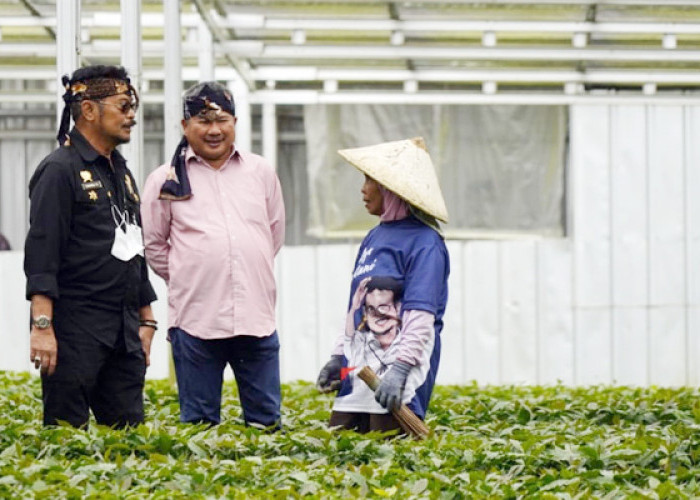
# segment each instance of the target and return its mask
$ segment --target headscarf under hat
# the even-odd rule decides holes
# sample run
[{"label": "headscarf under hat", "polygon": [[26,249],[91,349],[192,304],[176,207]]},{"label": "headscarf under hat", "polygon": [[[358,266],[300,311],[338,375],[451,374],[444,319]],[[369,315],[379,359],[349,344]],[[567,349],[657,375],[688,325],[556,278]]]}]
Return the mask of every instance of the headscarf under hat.
[{"label": "headscarf under hat", "polygon": [[406,202],[391,191],[390,191],[380,184],[378,184],[379,190],[382,196],[382,212],[380,218],[381,222],[387,222],[399,220],[406,218],[409,213],[409,206]]},{"label": "headscarf under hat", "polygon": [[[183,116],[186,121],[195,116],[201,116],[211,120],[224,111],[235,117],[235,106],[232,94],[222,85],[217,82],[204,82],[195,85],[186,91],[183,98]],[[161,189],[159,199],[174,201],[186,200],[192,197],[192,193],[185,164],[185,154],[189,143],[184,134],[171,160],[171,168]]]},{"label": "headscarf under hat", "polygon": [[138,106],[139,98],[135,88],[131,84],[130,79],[125,69],[117,66],[95,65],[77,69],[71,77],[65,74],[62,78],[62,83],[65,89],[63,97],[64,105],[58,132],[56,138],[61,146],[67,139],[67,134],[70,124],[71,105],[82,100],[92,100],[97,101],[113,95],[124,94],[130,98],[134,106]]},{"label": "headscarf under hat", "polygon": [[378,184],[379,189],[383,199],[382,213],[380,218],[381,222],[387,222],[399,220],[406,218],[410,214],[411,214],[425,224],[433,229],[444,239],[444,234],[436,218],[428,214],[405,201],[397,195],[380,184]]}]

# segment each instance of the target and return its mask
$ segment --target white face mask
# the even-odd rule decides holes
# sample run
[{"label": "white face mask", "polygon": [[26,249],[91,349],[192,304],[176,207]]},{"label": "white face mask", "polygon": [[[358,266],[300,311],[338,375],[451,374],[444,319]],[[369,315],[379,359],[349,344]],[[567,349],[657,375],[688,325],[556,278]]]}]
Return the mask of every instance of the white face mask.
[{"label": "white face mask", "polygon": [[137,255],[144,256],[144,249],[141,228],[134,223],[127,222],[127,213],[122,213],[114,206],[112,206],[112,214],[116,225],[115,230],[115,236],[111,251],[111,254],[116,258],[125,262],[129,261]]},{"label": "white face mask", "polygon": [[126,235],[130,242],[131,247],[135,250],[137,254],[143,257],[144,255],[144,246],[143,242],[142,229],[134,222],[127,224],[126,231]]}]

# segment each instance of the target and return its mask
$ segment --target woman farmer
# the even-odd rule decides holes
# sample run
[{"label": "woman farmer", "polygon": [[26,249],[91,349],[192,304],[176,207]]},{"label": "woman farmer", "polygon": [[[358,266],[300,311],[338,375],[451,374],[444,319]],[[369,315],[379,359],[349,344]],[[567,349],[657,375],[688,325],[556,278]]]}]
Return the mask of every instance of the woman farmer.
[{"label": "woman farmer", "polygon": [[[437,219],[447,222],[448,215],[433,165],[421,137],[372,146],[338,151],[340,155],[365,175],[365,181],[361,190],[365,207],[370,214],[380,217],[379,223],[365,237],[359,249],[352,276],[346,332],[340,336],[329,360],[319,374],[317,385],[321,391],[331,390],[340,383],[329,425],[357,430],[361,432],[399,429],[399,424],[390,413],[404,403],[420,418],[424,420],[439,365],[443,319],[448,295],[449,257]],[[362,367],[347,348],[348,331],[354,333],[363,321],[363,310],[357,306],[358,296],[376,277],[391,278],[401,285],[401,304],[397,319],[400,323],[400,332],[391,345],[396,354],[384,362],[386,366],[373,399],[358,397],[359,385],[354,383],[355,376],[340,377]]]}]

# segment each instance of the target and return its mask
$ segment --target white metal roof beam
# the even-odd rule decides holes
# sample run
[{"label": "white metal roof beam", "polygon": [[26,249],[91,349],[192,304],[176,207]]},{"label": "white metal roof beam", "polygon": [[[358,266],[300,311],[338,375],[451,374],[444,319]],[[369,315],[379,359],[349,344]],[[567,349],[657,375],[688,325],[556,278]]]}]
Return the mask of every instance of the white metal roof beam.
[{"label": "white metal roof beam", "polygon": [[[267,45],[251,41],[218,43],[218,50],[235,54],[238,58],[247,57],[262,59],[315,59],[354,60],[385,59],[511,61],[600,61],[637,62],[690,62],[697,63],[700,59],[700,50],[626,49],[589,48],[585,49],[570,48],[470,47],[442,46],[383,46],[305,45],[301,46]],[[0,56],[25,56],[52,57],[56,55],[56,46],[52,44],[20,43],[1,43]],[[96,40],[81,47],[84,57],[120,57],[122,43],[117,40]],[[143,42],[143,57],[161,57],[165,50],[165,44],[157,40]],[[198,46],[183,45],[183,57],[197,57]]]},{"label": "white metal roof beam", "polygon": [[[679,49],[675,50],[655,49],[562,48],[478,47],[433,46],[383,46],[371,45],[350,47],[346,45],[314,45],[294,46],[265,44],[254,41],[233,41],[217,44],[218,49],[233,54],[238,58],[247,57],[263,59],[328,59],[341,60],[368,59],[385,60],[390,59],[443,60],[581,61],[660,62],[700,62],[700,50]],[[0,44],[0,56],[26,56],[51,57],[56,55],[56,46],[52,44],[20,43],[4,43]],[[95,40],[82,46],[82,54],[86,57],[120,57],[121,43],[117,40]],[[165,43],[157,40],[143,41],[143,57],[161,57],[165,50]],[[182,46],[183,57],[198,57],[198,47],[186,44]]]},{"label": "white metal roof beam", "polygon": [[[663,94],[647,95],[640,93],[622,93],[611,91],[605,91],[573,95],[552,92],[530,93],[501,93],[485,95],[479,92],[420,92],[408,94],[401,92],[338,92],[330,94],[312,90],[267,90],[250,93],[251,104],[273,103],[278,105],[364,103],[389,104],[520,104],[543,105],[588,103],[607,104],[640,104],[649,103],[674,105],[689,104],[700,105],[700,92],[667,95]],[[50,104],[55,103],[55,97],[52,93],[0,92],[0,103],[39,103]],[[143,96],[143,102],[150,104],[164,104],[164,95],[151,92]]]},{"label": "white metal roof beam", "polygon": [[[122,23],[121,12],[97,12],[93,14],[83,14],[81,17],[81,28],[106,27],[120,27]],[[23,16],[2,16],[0,19],[0,26],[7,27],[56,27],[56,16],[47,16],[42,18]],[[154,27],[161,28],[164,26],[164,15],[161,13],[141,13],[141,26],[150,28]],[[191,28],[196,27],[199,19],[198,14],[181,14],[181,26]]]},{"label": "white metal roof beam", "polygon": [[279,30],[291,30],[302,29],[308,31],[316,30],[357,32],[360,26],[362,31],[374,31],[433,32],[461,32],[478,31],[545,33],[572,33],[576,32],[593,33],[616,33],[625,34],[636,33],[659,34],[669,33],[684,34],[700,34],[700,23],[681,23],[605,22],[597,23],[583,22],[541,21],[474,21],[443,19],[439,20],[345,19],[307,19],[272,18],[263,16],[230,14],[219,22],[222,27]]},{"label": "white metal roof beam", "polygon": [[[633,34],[637,33],[656,34],[672,33],[681,34],[700,34],[700,23],[600,22],[602,23],[554,21],[471,21],[446,19],[440,20],[323,19],[306,18],[302,19],[274,18],[253,14],[229,14],[225,19],[220,16],[211,16],[220,28],[245,29],[296,30],[295,29],[313,30],[358,31],[358,25],[364,31],[388,31],[421,32],[425,31],[442,32],[486,31],[507,32],[556,33],[571,33],[576,32]],[[45,18],[9,16],[0,18],[0,27],[41,27],[54,28],[56,24],[56,17],[43,17]],[[119,13],[97,13],[81,18],[81,28],[121,27],[121,17]],[[142,14],[142,26],[148,28],[164,26],[164,15],[156,13]],[[182,27],[196,28],[199,17],[195,15],[182,14]]]},{"label": "white metal roof beam", "polygon": [[[501,6],[510,4],[517,5],[610,5],[635,6],[659,6],[661,2],[665,6],[698,6],[698,0],[482,0],[478,1],[474,0],[450,0],[450,3],[465,5],[466,4],[495,5]],[[376,2],[376,0],[324,0],[325,3],[352,3],[363,4]],[[444,4],[446,0],[422,0],[422,3],[429,4]]]},{"label": "white metal roof beam", "polygon": [[399,82],[409,80],[415,80],[421,82],[448,82],[453,83],[490,81],[507,82],[554,83],[575,82],[587,83],[608,82],[627,83],[644,82],[691,84],[700,84],[700,71],[674,72],[589,70],[585,72],[571,71],[560,71],[524,70],[515,71],[499,70],[405,70],[325,69],[310,67],[259,67],[253,71],[253,77],[259,81],[323,81],[330,80],[352,82]]},{"label": "white metal roof beam", "polygon": [[590,48],[586,49],[572,48],[552,48],[546,47],[532,48],[508,47],[510,48],[456,47],[451,45],[441,46],[391,46],[363,45],[350,47],[346,45],[313,45],[293,46],[264,44],[251,41],[233,41],[220,44],[222,49],[243,56],[262,59],[328,59],[343,60],[348,59],[383,60],[388,59],[461,60],[564,61],[617,61],[630,62],[635,61],[662,62],[700,62],[700,50],[626,49]]},{"label": "white metal roof beam", "polygon": [[[260,82],[275,81],[308,82],[333,80],[343,82],[402,82],[408,80],[415,80],[419,82],[447,82],[451,83],[491,81],[504,82],[553,83],[579,82],[577,83],[634,83],[685,84],[700,84],[700,71],[661,71],[615,70],[558,71],[524,70],[453,70],[449,69],[421,70],[345,69],[331,69],[289,66],[280,67],[272,66],[264,66],[251,70],[251,77]],[[42,80],[55,81],[57,71],[52,67],[9,67],[0,72],[0,80]],[[142,69],[142,80],[147,81],[162,81],[166,77],[163,68]],[[199,68],[194,66],[182,67],[183,80],[197,80],[201,74]],[[238,75],[233,68],[217,68],[217,78],[227,81],[235,79]]]},{"label": "white metal roof beam", "polygon": [[[212,12],[208,10],[201,0],[193,0],[201,19],[209,29],[213,40],[220,43],[228,39],[228,35],[221,29],[213,18]],[[234,52],[229,51],[224,54],[228,61],[236,70],[247,87],[250,89],[254,87],[254,83],[249,74],[250,66],[248,62],[243,60]]]},{"label": "white metal roof beam", "polygon": [[[2,71],[0,71],[0,80],[48,80],[52,81],[57,80],[56,74],[56,70],[54,66],[15,66],[13,67],[2,67]],[[157,68],[142,68],[142,80],[164,80],[165,73],[162,67]],[[182,80],[193,81],[198,80],[200,75],[200,69],[196,66],[188,66],[182,68]],[[216,73],[218,78],[225,81],[234,79],[238,76],[233,68],[227,67],[218,67]]]},{"label": "white metal roof beam", "polygon": [[693,93],[674,95],[623,94],[614,92],[591,93],[572,95],[561,93],[511,93],[485,94],[478,92],[421,92],[417,93],[353,92],[326,93],[315,91],[288,90],[290,91],[259,91],[251,95],[251,102],[262,104],[269,103],[280,105],[311,104],[409,104],[413,105],[452,104],[517,104],[540,105],[586,104],[645,104],[649,103],[669,105],[700,104],[700,93]]}]

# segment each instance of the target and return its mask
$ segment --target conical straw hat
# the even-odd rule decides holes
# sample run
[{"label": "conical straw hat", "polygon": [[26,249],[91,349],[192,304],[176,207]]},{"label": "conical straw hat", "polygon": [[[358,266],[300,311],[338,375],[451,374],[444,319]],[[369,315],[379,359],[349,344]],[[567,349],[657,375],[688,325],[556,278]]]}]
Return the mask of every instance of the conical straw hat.
[{"label": "conical straw hat", "polygon": [[367,147],[339,150],[339,154],[352,165],[412,205],[442,221],[448,222],[448,214],[432,161],[427,151],[423,138],[417,137],[410,139],[383,143]]}]

